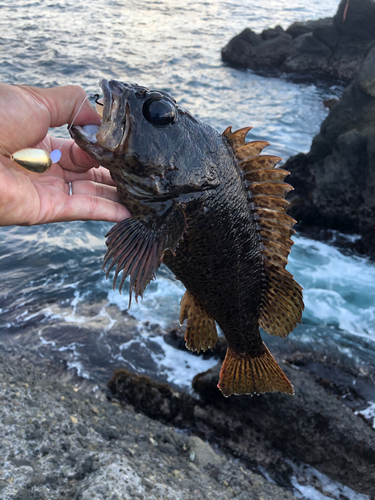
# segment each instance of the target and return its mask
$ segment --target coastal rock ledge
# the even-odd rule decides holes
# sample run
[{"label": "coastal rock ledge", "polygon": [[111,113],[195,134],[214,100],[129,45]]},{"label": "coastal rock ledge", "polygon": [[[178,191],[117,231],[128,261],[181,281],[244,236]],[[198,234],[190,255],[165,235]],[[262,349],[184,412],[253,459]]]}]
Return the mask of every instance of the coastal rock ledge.
[{"label": "coastal rock ledge", "polygon": [[264,30],[261,34],[257,34],[248,27],[231,40],[222,50],[222,57],[223,61],[237,67],[249,68],[258,71],[276,71],[298,74],[303,76],[336,79],[349,83],[359,71],[366,56],[375,43],[375,0],[342,0],[334,17],[304,22],[295,22],[285,30],[280,26]]},{"label": "coastal rock ledge", "polygon": [[354,249],[375,259],[375,83],[375,45],[367,56],[359,73],[353,81],[345,90],[340,100],[332,106],[330,113],[321,125],[320,132],[313,140],[309,154],[301,153],[289,159],[283,167],[291,173],[287,180],[295,188],[288,198],[291,203],[289,214],[299,222],[299,229],[312,233],[319,237],[321,230],[331,229],[346,233],[358,234],[360,238],[354,239],[350,245]]}]

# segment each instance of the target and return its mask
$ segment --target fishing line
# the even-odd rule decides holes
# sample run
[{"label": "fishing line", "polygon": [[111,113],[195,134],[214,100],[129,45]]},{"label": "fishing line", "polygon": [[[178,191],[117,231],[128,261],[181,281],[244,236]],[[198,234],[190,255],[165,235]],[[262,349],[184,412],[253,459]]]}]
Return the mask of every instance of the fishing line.
[{"label": "fishing line", "polygon": [[[66,139],[63,139],[59,148],[54,150],[50,153],[42,149],[36,148],[27,148],[19,150],[12,154],[8,152],[4,146],[0,146],[6,153],[13,162],[31,172],[36,173],[45,173],[51,168],[52,164],[60,161],[62,154],[61,149]],[[97,107],[104,105],[99,101],[100,97],[99,94],[88,94],[82,102],[70,125],[68,127],[68,133],[71,129],[86,100],[90,98],[95,98],[96,108],[98,114],[102,115],[101,110],[103,109]]]}]

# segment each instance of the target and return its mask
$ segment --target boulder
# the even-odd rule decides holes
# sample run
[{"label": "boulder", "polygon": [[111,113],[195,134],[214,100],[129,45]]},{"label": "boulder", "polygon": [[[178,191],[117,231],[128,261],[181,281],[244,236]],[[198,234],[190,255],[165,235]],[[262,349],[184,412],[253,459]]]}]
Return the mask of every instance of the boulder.
[{"label": "boulder", "polygon": [[269,70],[292,73],[303,75],[308,78],[313,77],[326,78],[349,82],[358,74],[363,62],[371,48],[375,45],[375,0],[342,0],[334,18],[326,18],[313,21],[299,22],[294,23],[284,31],[281,26],[264,30],[259,36],[248,28],[231,40],[222,50],[222,59],[227,63],[256,70]]},{"label": "boulder", "polygon": [[362,68],[357,77],[345,90],[341,99],[332,106],[330,113],[322,124],[320,132],[314,139],[309,153],[295,156],[286,161],[285,168],[292,173],[288,180],[296,188],[290,196],[291,205],[289,213],[297,219],[302,229],[315,228],[329,228],[358,234],[362,237],[355,244],[357,249],[375,258],[375,83],[375,45],[368,55]]},{"label": "boulder", "polygon": [[245,29],[240,35],[231,41],[222,51],[222,55],[223,61],[229,62],[237,66],[244,67],[250,67],[253,69],[272,69],[281,65],[292,51],[294,54],[294,48],[291,36],[285,33],[276,33],[275,36],[268,36],[264,41],[261,35],[257,35],[249,29]]}]

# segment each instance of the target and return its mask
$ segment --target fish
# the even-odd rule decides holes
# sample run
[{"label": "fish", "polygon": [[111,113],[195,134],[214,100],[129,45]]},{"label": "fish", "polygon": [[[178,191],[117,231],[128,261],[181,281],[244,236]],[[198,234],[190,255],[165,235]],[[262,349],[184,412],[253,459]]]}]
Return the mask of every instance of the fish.
[{"label": "fish", "polygon": [[70,132],[77,145],[109,170],[122,202],[133,216],[116,224],[106,235],[107,250],[103,267],[107,275],[115,268],[113,288],[121,272],[120,293],[126,278],[130,276],[129,308],[133,292],[137,301],[163,262],[187,289],[181,301],[180,324],[187,320],[185,339],[187,349],[199,352],[214,348],[218,338],[216,323],[220,327],[227,341],[227,352],[221,368],[218,386],[224,396],[247,394],[252,395],[278,391],[294,395],[294,388],[262,340],[260,327],[268,334],[286,337],[301,320],[303,305],[302,288],[285,268],[293,242],[295,220],[285,213],[289,203],[284,196],[294,188],[283,181],[290,172],[275,166],[281,161],[280,157],[260,153],[271,143],[261,140],[246,142],[246,137],[252,126],[233,131],[230,126],[221,134],[215,128],[197,119],[167,92],[148,88],[137,84],[103,79],[100,83],[103,95],[103,114],[100,128],[73,126]]}]

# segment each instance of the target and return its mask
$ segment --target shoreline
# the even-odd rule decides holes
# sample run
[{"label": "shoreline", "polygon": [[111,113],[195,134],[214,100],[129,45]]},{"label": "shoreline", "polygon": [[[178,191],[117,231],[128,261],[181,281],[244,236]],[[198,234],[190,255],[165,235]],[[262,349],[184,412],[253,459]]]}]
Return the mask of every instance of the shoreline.
[{"label": "shoreline", "polygon": [[92,386],[85,381],[80,385],[78,378],[65,376],[65,382],[58,382],[62,372],[51,367],[47,370],[36,369],[24,360],[8,360],[0,355],[0,457],[0,494],[4,500],[90,500],[117,500],[150,499],[187,500],[192,498],[230,500],[234,498],[246,500],[291,500],[295,498],[291,492],[270,483],[260,475],[249,470],[239,461],[235,461],[198,438],[137,413],[131,405],[120,406],[116,401],[109,402],[102,390],[92,394]]},{"label": "shoreline", "polygon": [[[299,352],[276,357],[296,388],[296,397],[276,393],[253,397],[223,398],[216,388],[219,365],[196,377],[193,383],[195,394],[182,392],[143,376],[125,373],[125,378],[112,378],[112,391],[57,367],[47,360],[45,365],[36,368],[27,360],[0,354],[0,431],[3,461],[0,466],[0,490],[6,500],[104,499],[137,498],[196,498],[287,500],[295,499],[292,488],[309,484],[323,494],[323,482],[329,482],[345,494],[345,485],[350,488],[347,498],[369,499],[375,479],[375,457],[371,451],[375,448],[375,435],[369,418],[361,414],[365,400],[375,396],[375,388],[372,379],[360,374],[354,381],[352,372],[335,360]],[[172,343],[181,345],[182,328],[170,334]],[[224,354],[225,346],[219,346],[216,355]],[[348,466],[354,472],[347,478]],[[366,496],[355,497],[354,490]]]}]

